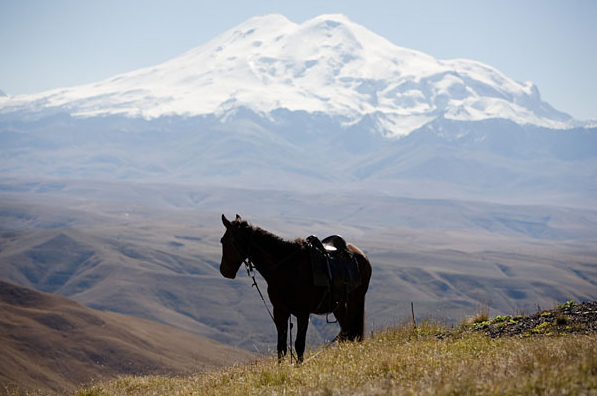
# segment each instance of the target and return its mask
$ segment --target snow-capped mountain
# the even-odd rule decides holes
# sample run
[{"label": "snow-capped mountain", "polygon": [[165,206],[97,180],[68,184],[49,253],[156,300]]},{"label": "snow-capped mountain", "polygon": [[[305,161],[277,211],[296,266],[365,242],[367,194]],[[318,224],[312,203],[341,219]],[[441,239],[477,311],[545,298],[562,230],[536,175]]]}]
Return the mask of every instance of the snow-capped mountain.
[{"label": "snow-capped mountain", "polygon": [[323,15],[298,25],[277,14],[254,18],[168,62],[87,85],[44,92],[36,95],[0,97],[0,178],[119,180],[234,186],[250,189],[317,191],[348,189],[373,191],[402,196],[476,199],[587,205],[593,208],[597,191],[591,180],[597,179],[597,131],[542,102],[536,87],[530,83],[519,83],[487,65],[467,60],[440,61],[420,52],[402,48],[339,15]]},{"label": "snow-capped mountain", "polygon": [[338,119],[341,125],[350,126],[366,120],[372,128],[387,137],[403,136],[438,118],[463,121],[475,121],[498,118],[510,120],[521,125],[527,124],[557,129],[581,125],[566,114],[558,111],[541,100],[537,87],[530,82],[518,83],[488,65],[465,59],[439,60],[420,52],[400,47],[340,15],[323,15],[297,25],[280,15],[267,15],[250,19],[206,43],[162,64],[126,73],[92,84],[48,91],[39,94],[0,97],[0,113],[30,111],[46,113],[67,112],[73,116],[86,117],[115,114],[150,119],[175,115],[182,116],[213,115],[224,120],[240,108],[248,109],[267,118],[277,109],[329,115]]}]

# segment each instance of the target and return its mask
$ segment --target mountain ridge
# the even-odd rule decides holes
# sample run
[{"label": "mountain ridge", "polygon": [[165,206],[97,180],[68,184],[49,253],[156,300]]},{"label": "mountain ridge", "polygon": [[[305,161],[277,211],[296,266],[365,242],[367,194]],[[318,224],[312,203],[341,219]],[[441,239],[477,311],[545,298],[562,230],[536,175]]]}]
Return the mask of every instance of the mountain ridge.
[{"label": "mountain ridge", "polygon": [[173,116],[150,120],[120,116],[83,118],[60,114],[37,121],[23,117],[12,121],[0,116],[0,141],[4,157],[0,167],[0,174],[9,177],[73,178],[95,180],[125,180],[141,182],[179,182],[298,191],[364,189],[383,191],[395,196],[446,197],[512,202],[518,199],[562,205],[594,206],[595,188],[589,181],[595,174],[597,129],[578,128],[559,130],[519,125],[509,120],[495,119],[468,122],[438,119],[402,138],[389,140],[378,133],[375,119],[368,117],[351,127],[343,127],[333,116],[277,109],[267,119],[247,108],[238,108],[223,122],[214,115],[188,118]]}]

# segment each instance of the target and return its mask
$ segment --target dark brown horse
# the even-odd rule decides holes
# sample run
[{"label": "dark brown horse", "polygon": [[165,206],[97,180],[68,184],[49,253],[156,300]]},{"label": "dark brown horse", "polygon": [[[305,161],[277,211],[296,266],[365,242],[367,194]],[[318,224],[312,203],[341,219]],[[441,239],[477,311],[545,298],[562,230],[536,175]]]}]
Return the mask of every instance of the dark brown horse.
[{"label": "dark brown horse", "polygon": [[339,339],[361,341],[364,337],[364,314],[365,298],[371,275],[371,265],[364,253],[354,245],[347,244],[348,252],[356,261],[361,278],[360,285],[352,290],[333,308],[321,302],[326,298],[327,288],[314,286],[310,246],[303,238],[292,241],[285,240],[267,231],[249,224],[237,215],[235,221],[230,221],[222,214],[222,221],[227,230],[221,240],[223,251],[220,272],[226,278],[234,279],[241,265],[247,258],[268,283],[267,293],[273,307],[273,316],[278,335],[277,344],[278,359],[287,354],[287,325],[291,314],[296,317],[298,327],[295,345],[298,362],[302,361],[305,348],[306,335],[310,313],[321,314],[329,313],[331,309],[341,328]]}]

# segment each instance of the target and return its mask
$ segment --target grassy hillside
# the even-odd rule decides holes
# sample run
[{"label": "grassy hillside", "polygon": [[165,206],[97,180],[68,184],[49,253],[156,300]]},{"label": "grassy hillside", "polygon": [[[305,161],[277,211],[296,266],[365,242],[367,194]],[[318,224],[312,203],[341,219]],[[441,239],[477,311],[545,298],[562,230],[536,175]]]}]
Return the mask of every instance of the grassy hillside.
[{"label": "grassy hillside", "polygon": [[237,361],[246,361],[253,358],[251,354],[215,342],[206,338],[152,322],[109,312],[99,312],[82,306],[64,297],[38,292],[0,281],[0,395],[16,389],[33,391],[39,390],[44,394],[71,391],[92,380],[107,379],[126,374],[180,374],[200,371],[210,367],[225,366]]},{"label": "grassy hillside", "polygon": [[597,394],[597,335],[593,333],[562,333],[553,336],[532,334],[524,336],[492,339],[477,331],[459,329],[455,330],[424,322],[415,332],[410,325],[396,327],[379,332],[361,343],[347,343],[325,349],[313,350],[301,367],[292,366],[287,361],[279,365],[272,356],[258,362],[192,376],[175,378],[160,376],[138,377],[124,377],[114,381],[94,385],[76,392],[76,396],[129,395],[159,394],[164,395],[326,395],[532,395],[558,395]]}]

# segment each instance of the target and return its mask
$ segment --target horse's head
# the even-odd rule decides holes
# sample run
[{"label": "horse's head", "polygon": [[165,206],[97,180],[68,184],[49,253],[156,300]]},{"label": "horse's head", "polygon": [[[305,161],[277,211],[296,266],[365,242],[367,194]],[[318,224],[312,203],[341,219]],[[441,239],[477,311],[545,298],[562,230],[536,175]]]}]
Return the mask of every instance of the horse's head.
[{"label": "horse's head", "polygon": [[247,222],[242,220],[240,216],[236,214],[236,219],[231,222],[222,214],[222,221],[226,229],[225,233],[221,239],[222,249],[222,258],[220,266],[220,271],[223,276],[227,278],[234,279],[241,265],[248,256],[249,248],[249,240],[250,228]]}]

